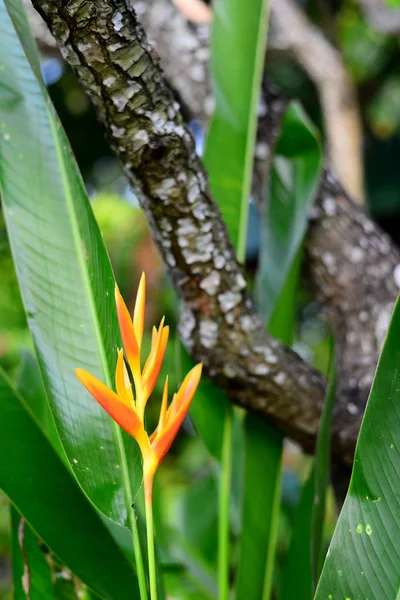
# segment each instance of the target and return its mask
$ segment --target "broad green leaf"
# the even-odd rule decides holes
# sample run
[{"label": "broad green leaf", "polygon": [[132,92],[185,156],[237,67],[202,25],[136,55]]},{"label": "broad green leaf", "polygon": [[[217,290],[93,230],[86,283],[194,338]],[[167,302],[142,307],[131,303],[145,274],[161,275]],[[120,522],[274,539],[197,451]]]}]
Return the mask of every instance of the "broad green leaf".
[{"label": "broad green leaf", "polygon": [[[270,298],[271,302],[277,301],[268,325],[268,329],[271,334],[282,341],[288,346],[292,346],[295,336],[297,293],[300,271],[302,262],[303,246],[301,245],[296,254],[283,285],[279,298]],[[268,304],[268,298],[266,294],[262,294],[262,302]]]},{"label": "broad green leaf", "polygon": [[[216,103],[206,141],[204,160],[214,196],[221,210],[239,258],[244,260],[250,194],[257,120],[257,112],[266,43],[268,16],[268,0],[216,0],[213,5],[213,20],[211,42],[211,65]],[[198,432],[203,438],[212,455],[219,458],[221,454],[223,429],[229,403],[216,386],[206,380],[200,385],[190,413]]]},{"label": "broad green leaf", "polygon": [[201,552],[196,549],[196,545],[187,541],[185,535],[179,533],[175,530],[170,530],[169,534],[173,545],[173,553],[176,558],[185,568],[185,576],[192,582],[192,586],[201,593],[204,600],[211,600],[217,597],[216,573],[205,560]]},{"label": "broad green leaf", "polygon": [[131,600],[139,597],[137,580],[125,556],[119,548],[101,519],[78,486],[73,476],[57,454],[33,415],[17,391],[12,387],[5,374],[0,369],[0,486],[36,533],[67,567],[104,599],[111,600]]},{"label": "broad green leaf", "polygon": [[259,600],[269,598],[272,582],[275,549],[278,529],[278,520],[281,486],[282,434],[277,430],[265,424],[256,416],[248,414],[245,420],[245,466],[243,516],[242,530],[240,540],[240,546],[239,565],[236,586],[236,600],[243,598],[247,600]]},{"label": "broad green leaf", "polygon": [[327,492],[329,484],[331,447],[331,426],[334,403],[336,395],[336,370],[335,347],[333,338],[330,339],[330,356],[328,370],[328,385],[326,390],[317,439],[315,461],[314,467],[315,473],[315,491],[314,504],[312,518],[312,543],[311,550],[313,577],[313,589],[315,590],[320,573],[322,562],[322,555],[321,557],[327,497]]},{"label": "broad green leaf", "polygon": [[56,600],[55,593],[52,581],[52,575],[49,564],[41,548],[41,543],[29,525],[13,505],[10,505],[11,519],[12,572],[14,593],[14,600]]},{"label": "broad green leaf", "polygon": [[358,438],[349,490],[332,539],[315,596],[316,600],[335,600],[347,598],[398,600],[400,593],[400,477],[399,472],[400,452],[400,305],[399,299],[396,304],[385,342],[383,347]]},{"label": "broad green leaf", "polygon": [[214,94],[216,103],[207,138],[204,154],[204,161],[209,175],[212,192],[221,210],[239,259],[244,260],[248,215],[248,206],[251,189],[254,150],[256,137],[257,115],[266,46],[269,0],[214,0],[213,5],[213,20],[211,40],[211,67]]},{"label": "broad green leaf", "polygon": [[22,352],[21,364],[17,379],[17,388],[23,398],[28,405],[46,433],[49,439],[61,457],[65,457],[54,423],[46,395],[38,364],[36,358],[25,348]]},{"label": "broad green leaf", "polygon": [[302,490],[302,495],[296,512],[291,541],[281,576],[281,582],[280,600],[291,600],[296,593],[304,600],[311,600],[320,571],[321,559],[321,550],[325,517],[327,491],[329,483],[330,461],[330,445],[331,421],[336,389],[335,356],[333,339],[330,338],[330,356],[328,368],[328,385],[326,390],[319,431],[317,437],[316,454],[312,465],[310,474]]},{"label": "broad green leaf", "polygon": [[292,536],[281,577],[281,588],[279,594],[279,600],[292,600],[296,598],[303,600],[311,600],[312,596],[312,566],[311,557],[312,529],[311,524],[315,493],[315,473],[313,467],[309,476],[303,487],[301,497],[295,513],[295,524],[293,529]]},{"label": "broad green leaf", "polygon": [[[106,251],[88,199],[69,146],[44,88],[32,71],[31,65],[37,58],[25,55],[32,49],[26,45],[26,29],[20,30],[21,19],[13,24],[8,7],[21,7],[19,0],[0,0],[0,181],[4,214],[16,269],[46,391],[61,442],[78,481],[92,502],[109,518],[124,526],[132,515],[130,507],[141,480],[137,446],[133,439],[127,438],[78,382],[74,374],[74,367],[85,368],[111,386],[116,360],[116,351],[119,339],[114,303],[114,279]],[[23,47],[17,34],[25,41]]]},{"label": "broad green leaf", "polygon": [[11,520],[12,573],[14,596],[14,600],[84,600],[89,591],[82,584],[59,560],[43,543],[23,517],[14,506],[10,504]]},{"label": "broad green leaf", "polygon": [[[260,261],[257,280],[258,302],[259,310],[267,323],[273,314],[284,285],[302,243],[308,222],[308,214],[317,190],[322,164],[322,154],[317,134],[298,103],[292,103],[289,107],[283,121],[281,134],[278,142],[271,172],[270,183],[269,200],[262,216]],[[295,272],[294,276],[297,281],[297,276]]]},{"label": "broad green leaf", "polygon": [[[296,295],[302,252],[301,245],[307,222],[307,211],[317,185],[321,160],[321,155],[317,141],[311,129],[305,125],[301,111],[293,104],[289,109],[284,121],[271,176],[270,198],[262,225],[260,264],[258,273],[257,300],[263,317],[273,335],[289,346],[293,343],[295,319]],[[250,537],[245,548],[246,537],[241,539],[243,557],[240,561],[236,598],[270,598],[276,542],[276,533],[279,516],[279,497],[281,482],[281,460],[283,445],[283,435],[267,425],[258,426],[255,419],[249,419],[247,425],[247,447],[251,448],[257,438],[264,439],[264,454],[269,457],[269,468],[267,477],[257,477],[252,454],[245,457],[245,490],[250,499],[244,504],[243,519],[243,530]],[[282,165],[280,153],[284,156],[287,179],[283,188],[276,186],[276,165]],[[250,552],[264,559],[264,570],[260,573],[260,566],[254,558],[246,560],[246,554]],[[308,524],[310,541],[311,539],[311,518]],[[251,546],[251,540],[256,540],[258,545]],[[264,529],[258,525],[264,519]]]}]

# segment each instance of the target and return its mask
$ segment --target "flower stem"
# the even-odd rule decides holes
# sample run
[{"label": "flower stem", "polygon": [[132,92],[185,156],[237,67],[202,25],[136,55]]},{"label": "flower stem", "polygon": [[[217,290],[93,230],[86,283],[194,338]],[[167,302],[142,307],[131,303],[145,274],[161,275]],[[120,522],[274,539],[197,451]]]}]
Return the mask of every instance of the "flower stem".
[{"label": "flower stem", "polygon": [[139,586],[140,598],[142,600],[148,600],[148,596],[146,579],[144,566],[143,562],[143,558],[138,529],[137,521],[134,510],[132,507],[130,521],[131,525],[133,546],[137,573]]},{"label": "flower stem", "polygon": [[132,498],[132,492],[130,483],[129,472],[126,456],[124,449],[121,431],[117,424],[114,422],[114,430],[120,454],[122,476],[123,476],[125,498],[128,512],[128,516],[131,527],[132,539],[136,569],[138,580],[140,596],[140,600],[148,600],[148,596],[146,578],[145,572],[137,522],[134,510],[131,506]]},{"label": "flower stem", "polygon": [[219,492],[219,514],[218,537],[218,578],[219,600],[228,600],[229,596],[229,536],[230,532],[229,505],[231,486],[232,462],[233,422],[233,408],[228,406],[224,424],[223,441],[221,463],[221,470]]},{"label": "flower stem", "polygon": [[152,496],[153,476],[148,478],[144,477],[145,508],[146,521],[147,537],[148,562],[149,570],[150,592],[150,596],[151,600],[157,600],[156,564],[155,561],[154,533],[153,524]]}]

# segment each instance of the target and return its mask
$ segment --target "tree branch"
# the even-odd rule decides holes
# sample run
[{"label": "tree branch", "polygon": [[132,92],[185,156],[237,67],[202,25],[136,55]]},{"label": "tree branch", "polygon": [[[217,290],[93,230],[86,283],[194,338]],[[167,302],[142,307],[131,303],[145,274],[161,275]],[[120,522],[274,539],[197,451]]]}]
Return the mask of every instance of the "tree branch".
[{"label": "tree branch", "polygon": [[[179,108],[159,66],[158,60],[132,10],[121,0],[34,0],[35,5],[49,26],[66,60],[71,64],[96,107],[111,144],[122,163],[146,213],[154,237],[160,249],[182,301],[180,330],[184,343],[197,360],[202,360],[207,371],[235,402],[269,419],[309,450],[315,442],[324,390],[324,381],[321,375],[265,332],[246,293],[246,284],[219,211],[211,197],[205,172],[196,154],[193,141],[179,113]],[[351,461],[361,415],[349,416],[348,406],[339,401],[336,408],[333,435],[333,451],[347,463]],[[360,214],[355,207],[350,219]]]},{"label": "tree branch", "polygon": [[355,90],[340,53],[310,21],[295,0],[272,0],[271,9],[271,38],[274,48],[291,52],[296,60],[312,80],[318,89],[324,120],[329,156],[334,169],[338,174],[345,187],[357,202],[362,203],[364,199],[363,165],[361,141],[362,137],[361,119]]},{"label": "tree branch", "polygon": [[378,358],[387,330],[400,285],[400,253],[389,237],[369,217],[353,204],[336,177],[329,171],[325,170],[307,239],[307,265],[311,275],[315,292],[333,328],[337,344],[337,367],[340,374],[338,393],[341,405],[348,410],[349,426],[339,434],[343,437],[356,435],[373,379]]},{"label": "tree branch", "polygon": [[373,29],[394,35],[400,31],[400,7],[391,6],[383,0],[360,0],[360,4],[366,18]]},{"label": "tree branch", "polygon": [[[348,426],[340,433],[355,440],[385,333],[392,305],[396,299],[400,282],[399,268],[400,254],[396,246],[365,213],[354,206],[337,178],[328,166],[324,171],[316,201],[316,208],[307,239],[307,264],[311,284],[335,333],[339,376],[338,403],[347,414]],[[262,90],[253,182],[253,195],[259,203],[265,202],[266,180],[275,143],[280,131],[280,125],[287,103],[276,86],[265,79]],[[190,45],[196,48],[199,32],[196,26],[189,25],[180,14],[179,17],[147,22],[151,37],[158,40],[162,63],[168,76],[180,94],[182,86],[187,89],[193,88],[192,72],[196,72],[196,63],[187,63],[186,73],[181,70],[179,80],[175,80],[174,70],[179,59],[179,40],[181,36],[181,26],[191,38]],[[207,115],[204,106],[209,105],[210,91],[205,83],[204,88],[195,90],[199,101],[189,117],[207,120]],[[162,13],[167,0],[147,0],[147,10]],[[206,30],[203,26],[201,33],[203,48],[205,43]],[[363,254],[359,265],[355,268],[354,261],[361,256],[360,249]],[[362,233],[359,223],[364,223]],[[380,246],[383,250],[383,256],[378,250]]]},{"label": "tree branch", "polygon": [[317,429],[324,384],[322,377],[304,364],[298,356],[274,340],[262,328],[246,292],[246,284],[218,208],[211,198],[206,175],[195,150],[193,139],[183,123],[179,110],[158,63],[132,10],[121,0],[78,1],[72,4],[64,0],[35,0],[35,5],[48,23],[65,59],[73,66],[96,107],[112,146],[122,162],[135,190],[140,192],[140,201],[182,301],[180,332],[184,343],[196,358],[203,361],[207,371],[239,404],[270,417],[296,439],[310,448]]}]

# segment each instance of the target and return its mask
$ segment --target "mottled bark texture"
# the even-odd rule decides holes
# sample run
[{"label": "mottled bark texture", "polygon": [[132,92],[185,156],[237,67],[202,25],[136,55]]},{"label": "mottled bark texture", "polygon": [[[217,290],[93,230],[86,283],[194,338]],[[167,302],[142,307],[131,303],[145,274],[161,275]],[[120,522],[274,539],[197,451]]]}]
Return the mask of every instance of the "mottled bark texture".
[{"label": "mottled bark texture", "polygon": [[[308,450],[313,446],[318,425],[324,387],[324,379],[292,352],[281,345],[264,331],[246,292],[246,283],[237,261],[219,211],[211,197],[205,172],[195,152],[194,143],[180,115],[179,108],[159,66],[157,51],[147,41],[132,9],[128,8],[123,0],[35,0],[34,4],[47,22],[65,58],[73,67],[96,107],[109,139],[139,197],[182,302],[180,331],[185,344],[197,360],[202,360],[209,375],[239,404],[269,418]],[[346,462],[351,462],[360,415],[349,409],[347,400],[336,405],[333,438],[333,451]],[[326,218],[336,219],[338,236],[343,223],[367,218],[349,203],[349,212],[340,215],[324,204],[327,196],[320,200],[321,219],[311,235],[318,236],[318,227],[327,237]],[[335,300],[327,295],[324,276],[328,285],[333,269],[324,275],[327,260],[316,252],[312,261],[321,276],[321,287],[333,306]],[[341,254],[347,261],[340,266],[351,270],[354,263],[346,257],[347,239],[342,239]],[[369,256],[373,245],[364,251]],[[391,269],[395,259],[391,252]],[[387,275],[393,278],[394,270]]]},{"label": "mottled bark texture", "polygon": [[357,434],[373,378],[378,358],[389,324],[393,307],[400,288],[400,252],[389,237],[363,212],[353,204],[337,179],[333,174],[325,170],[307,238],[307,266],[311,274],[317,297],[323,305],[323,309],[334,330],[337,344],[337,368],[340,375],[338,393],[341,405],[348,410],[348,427],[340,433],[344,447],[348,443],[344,438],[354,439]]},{"label": "mottled bark texture", "polygon": [[317,428],[324,385],[322,377],[304,364],[298,356],[277,342],[263,330],[246,292],[246,281],[238,264],[219,210],[211,198],[206,175],[195,151],[193,139],[182,121],[178,107],[161,71],[158,60],[132,10],[121,0],[102,0],[90,1],[36,0],[35,5],[47,22],[67,61],[73,66],[95,105],[111,142],[140,198],[155,237],[182,300],[180,331],[185,344],[197,360],[202,360],[208,373],[224,388],[237,403],[270,417],[289,434],[308,448],[312,446]]},{"label": "mottled bark texture", "polygon": [[[340,407],[348,411],[348,427],[344,428],[341,435],[355,439],[386,330],[392,305],[396,299],[400,285],[400,253],[394,244],[366,214],[354,206],[329,166],[324,171],[306,244],[307,256],[306,264],[311,286],[335,332],[338,362],[339,386],[338,400]],[[173,8],[168,0],[146,0],[146,15],[158,14],[158,19],[147,17],[146,26],[152,39],[156,39],[166,74],[180,95],[186,89],[196,89],[196,102],[187,104],[191,110],[188,117],[207,121],[211,95],[205,62],[198,69],[199,57],[195,50],[191,55],[192,60],[186,60],[186,71],[180,70],[179,78],[175,78],[176,64],[179,60],[179,38],[184,38],[188,47],[204,49],[207,40],[206,27],[189,24],[180,13]],[[264,80],[260,105],[253,182],[253,195],[259,204],[265,201],[266,182],[273,150],[287,102],[277,87],[268,80]],[[203,81],[202,87],[198,80],[199,72]],[[133,0],[134,5],[144,4],[138,0]],[[278,1],[275,12],[280,10]],[[172,19],[171,10],[176,13]],[[167,13],[171,18],[164,19]]]}]

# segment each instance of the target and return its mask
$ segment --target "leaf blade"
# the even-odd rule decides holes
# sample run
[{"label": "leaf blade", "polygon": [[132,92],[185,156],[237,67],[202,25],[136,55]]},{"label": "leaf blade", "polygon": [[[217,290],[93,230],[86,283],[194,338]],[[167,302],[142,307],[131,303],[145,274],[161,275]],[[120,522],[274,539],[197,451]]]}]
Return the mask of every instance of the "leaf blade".
[{"label": "leaf blade", "polygon": [[330,593],[334,599],[339,596],[381,598],[397,600],[400,587],[400,482],[398,470],[400,455],[400,348],[398,343],[400,327],[400,304],[398,299],[395,307],[385,342],[381,354],[358,438],[349,489],[329,548],[315,596],[315,600],[325,599]]},{"label": "leaf blade", "polygon": [[[257,287],[258,307],[265,321],[269,322],[274,313],[285,282],[296,259],[307,227],[309,210],[314,199],[322,169],[322,154],[317,133],[302,109],[297,103],[291,103],[283,120],[281,133],[277,145],[271,173],[270,190],[270,200],[261,217],[261,243],[260,264],[257,276]],[[294,273],[296,281],[298,276]]]},{"label": "leaf blade", "polygon": [[[11,105],[0,102],[0,117],[3,135],[0,139],[0,180],[6,225],[27,314],[46,390],[60,437],[69,461],[82,488],[105,515],[123,526],[127,522],[129,505],[141,480],[136,444],[126,436],[124,440],[131,458],[131,472],[137,475],[134,482],[127,475],[125,451],[120,430],[76,381],[74,367],[84,367],[110,385],[119,339],[113,297],[114,280],[108,258],[81,179],[67,141],[51,107],[42,83],[34,76],[25,53],[29,48],[21,45],[16,30],[21,22],[14,27],[7,6],[21,6],[17,0],[0,2],[0,51],[4,68],[0,73],[0,86],[7,86],[16,99]],[[100,464],[98,458],[99,450],[104,462]],[[125,488],[130,499],[125,498]]]},{"label": "leaf blade", "polygon": [[12,386],[4,373],[0,368],[0,486],[9,497],[33,529],[63,562],[81,579],[102,597],[112,600],[139,598],[137,580],[131,568],[98,515],[78,486],[74,478],[55,451],[18,393]]},{"label": "leaf blade", "polygon": [[240,262],[244,260],[254,151],[257,122],[257,113],[267,35],[269,4],[268,0],[217,0],[213,5],[213,21],[211,41],[211,66],[216,104],[208,132],[204,154],[204,160],[210,179],[211,189],[221,210]]}]

